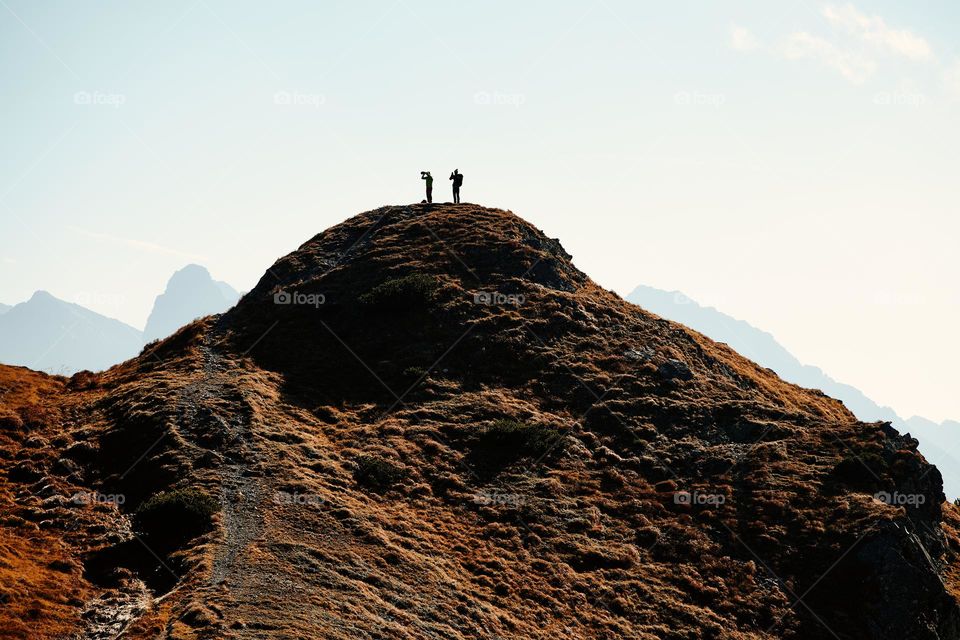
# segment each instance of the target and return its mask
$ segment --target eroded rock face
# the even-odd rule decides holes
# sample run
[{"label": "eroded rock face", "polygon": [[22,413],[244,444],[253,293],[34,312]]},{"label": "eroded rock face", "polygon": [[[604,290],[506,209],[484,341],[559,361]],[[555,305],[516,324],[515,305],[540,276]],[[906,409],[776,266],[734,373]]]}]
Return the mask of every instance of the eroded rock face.
[{"label": "eroded rock face", "polygon": [[693,374],[687,365],[683,361],[675,359],[670,359],[659,366],[658,372],[661,377],[666,381],[680,380],[685,381],[689,380],[693,378]]},{"label": "eroded rock face", "polygon": [[870,535],[853,552],[850,562],[842,569],[863,577],[865,584],[856,592],[870,596],[859,602],[850,602],[852,611],[860,610],[867,623],[868,637],[891,638],[915,637],[922,640],[957,636],[959,619],[956,614],[938,615],[929,612],[946,608],[950,612],[950,602],[946,601],[942,582],[938,577],[939,570],[918,536],[896,523],[884,523],[876,533]]},{"label": "eroded rock face", "polygon": [[[916,451],[916,442],[883,424],[860,424],[842,405],[818,393],[791,386],[723,346],[626,303],[579,273],[560,244],[509,212],[470,206],[417,205],[368,211],[320,234],[277,262],[232,311],[191,324],[138,357],[104,374],[69,380],[0,367],[2,444],[0,580],[11,607],[0,609],[0,625],[12,637],[58,637],[123,629],[125,638],[819,638],[958,638],[957,510],[943,501],[940,476]],[[151,556],[142,543],[169,531],[136,531],[141,505],[158,503],[193,520],[214,503],[211,529]],[[23,577],[8,582],[8,565]],[[29,627],[18,621],[32,609]]]}]

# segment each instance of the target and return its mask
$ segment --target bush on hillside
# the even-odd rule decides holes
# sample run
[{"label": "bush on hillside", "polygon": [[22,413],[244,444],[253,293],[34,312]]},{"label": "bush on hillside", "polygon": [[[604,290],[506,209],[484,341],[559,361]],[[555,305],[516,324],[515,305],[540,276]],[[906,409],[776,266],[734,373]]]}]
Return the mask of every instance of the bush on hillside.
[{"label": "bush on hillside", "polygon": [[434,277],[426,274],[416,273],[397,278],[389,279],[377,285],[359,297],[360,303],[366,305],[384,309],[408,311],[425,307],[432,300],[437,288],[437,282]]},{"label": "bush on hillside", "polygon": [[394,486],[406,477],[406,471],[398,465],[386,459],[376,456],[361,456],[357,461],[358,467],[354,474],[355,480],[360,484],[375,490],[386,490]]},{"label": "bush on hillside", "polygon": [[140,505],[134,515],[134,523],[136,530],[142,534],[150,545],[156,547],[159,552],[167,552],[212,529],[214,516],[220,509],[218,501],[202,491],[188,488],[156,494]]},{"label": "bush on hillside", "polygon": [[489,470],[495,470],[523,457],[529,457],[538,460],[552,454],[562,452],[565,442],[566,432],[558,427],[545,424],[531,424],[511,419],[500,419],[483,429],[473,444],[472,456],[476,465]]}]

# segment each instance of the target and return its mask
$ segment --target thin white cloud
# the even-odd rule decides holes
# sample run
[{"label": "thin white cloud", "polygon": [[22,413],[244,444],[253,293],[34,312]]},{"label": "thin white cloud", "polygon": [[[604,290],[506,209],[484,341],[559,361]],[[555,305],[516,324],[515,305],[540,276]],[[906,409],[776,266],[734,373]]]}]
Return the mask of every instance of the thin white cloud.
[{"label": "thin white cloud", "polygon": [[174,256],[192,261],[196,261],[203,262],[209,259],[205,256],[181,251],[177,249],[168,247],[147,241],[127,238],[87,230],[71,226],[66,227],[75,232],[90,238],[111,243],[125,246],[129,248],[144,252]]},{"label": "thin white cloud", "polygon": [[756,50],[760,48],[760,42],[749,29],[734,24],[731,28],[731,35],[730,45],[734,50],[747,52]]},{"label": "thin white cloud", "polygon": [[845,78],[857,84],[862,84],[876,71],[876,63],[871,59],[859,53],[841,48],[824,39],[805,32],[797,32],[788,37],[782,48],[783,55],[789,60],[808,59],[813,59],[841,73]]},{"label": "thin white cloud", "polygon": [[826,5],[821,12],[828,22],[865,42],[888,52],[903,56],[912,60],[925,61],[934,59],[932,47],[925,39],[906,29],[897,29],[889,26],[881,16],[869,16],[859,11],[851,3],[842,6]]},{"label": "thin white cloud", "polygon": [[[764,47],[748,28],[738,25],[731,26],[729,45],[736,51],[751,51],[762,49],[790,60],[810,59],[836,71],[855,84],[863,84],[878,71],[884,56],[896,56],[916,62],[939,63],[928,40],[909,30],[891,27],[883,17],[876,15],[867,15],[850,3],[843,5],[825,5],[820,13],[835,30],[827,36],[816,35],[808,31],[796,31],[780,41],[776,46]],[[945,73],[945,86],[960,87],[960,61],[957,70]],[[953,93],[960,95],[960,89]]]}]

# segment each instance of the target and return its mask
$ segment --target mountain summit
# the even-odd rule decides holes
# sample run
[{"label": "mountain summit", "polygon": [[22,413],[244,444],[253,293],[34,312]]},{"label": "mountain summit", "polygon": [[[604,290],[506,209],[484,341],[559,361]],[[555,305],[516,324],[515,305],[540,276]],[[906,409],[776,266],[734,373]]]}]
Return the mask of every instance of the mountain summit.
[{"label": "mountain summit", "polygon": [[226,314],[196,321],[133,359],[102,374],[58,378],[0,366],[3,516],[0,625],[15,637],[234,638],[847,638],[939,640],[959,638],[957,509],[944,501],[940,473],[917,452],[917,443],[883,423],[861,423],[835,399],[789,384],[721,344],[624,301],[577,270],[560,244],[510,212],[465,204],[381,207],[329,228],[271,266],[255,288]]}]

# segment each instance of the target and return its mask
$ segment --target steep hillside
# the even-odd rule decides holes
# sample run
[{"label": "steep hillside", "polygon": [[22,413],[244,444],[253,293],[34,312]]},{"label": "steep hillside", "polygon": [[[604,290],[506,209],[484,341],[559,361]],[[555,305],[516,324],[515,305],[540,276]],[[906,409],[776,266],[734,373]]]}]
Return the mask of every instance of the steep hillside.
[{"label": "steep hillside", "polygon": [[645,286],[639,286],[627,296],[627,300],[663,317],[683,324],[700,332],[714,340],[725,343],[742,355],[761,365],[772,369],[784,380],[804,387],[821,390],[828,395],[842,401],[860,420],[889,422],[902,433],[907,433],[918,439],[920,450],[927,460],[935,464],[943,476],[945,494],[950,500],[960,496],[960,460],[953,446],[960,436],[960,423],[949,421],[939,424],[921,417],[902,418],[890,407],[882,406],[854,387],[836,381],[817,367],[803,364],[789,352],[770,334],[710,307],[704,307],[677,290],[670,292]]},{"label": "steep hillside", "polygon": [[883,424],[863,424],[837,401],[791,384],[698,333],[649,313],[598,287],[576,268],[561,246],[512,213],[473,206],[415,205],[369,211],[321,233],[269,268],[258,285],[227,314],[194,322],[136,358],[99,375],[52,378],[19,369],[0,368],[4,523],[0,567],[17,577],[4,580],[0,626],[10,637],[157,638],[912,638],[959,639],[957,512],[943,500],[940,475],[916,451],[916,443]]}]

